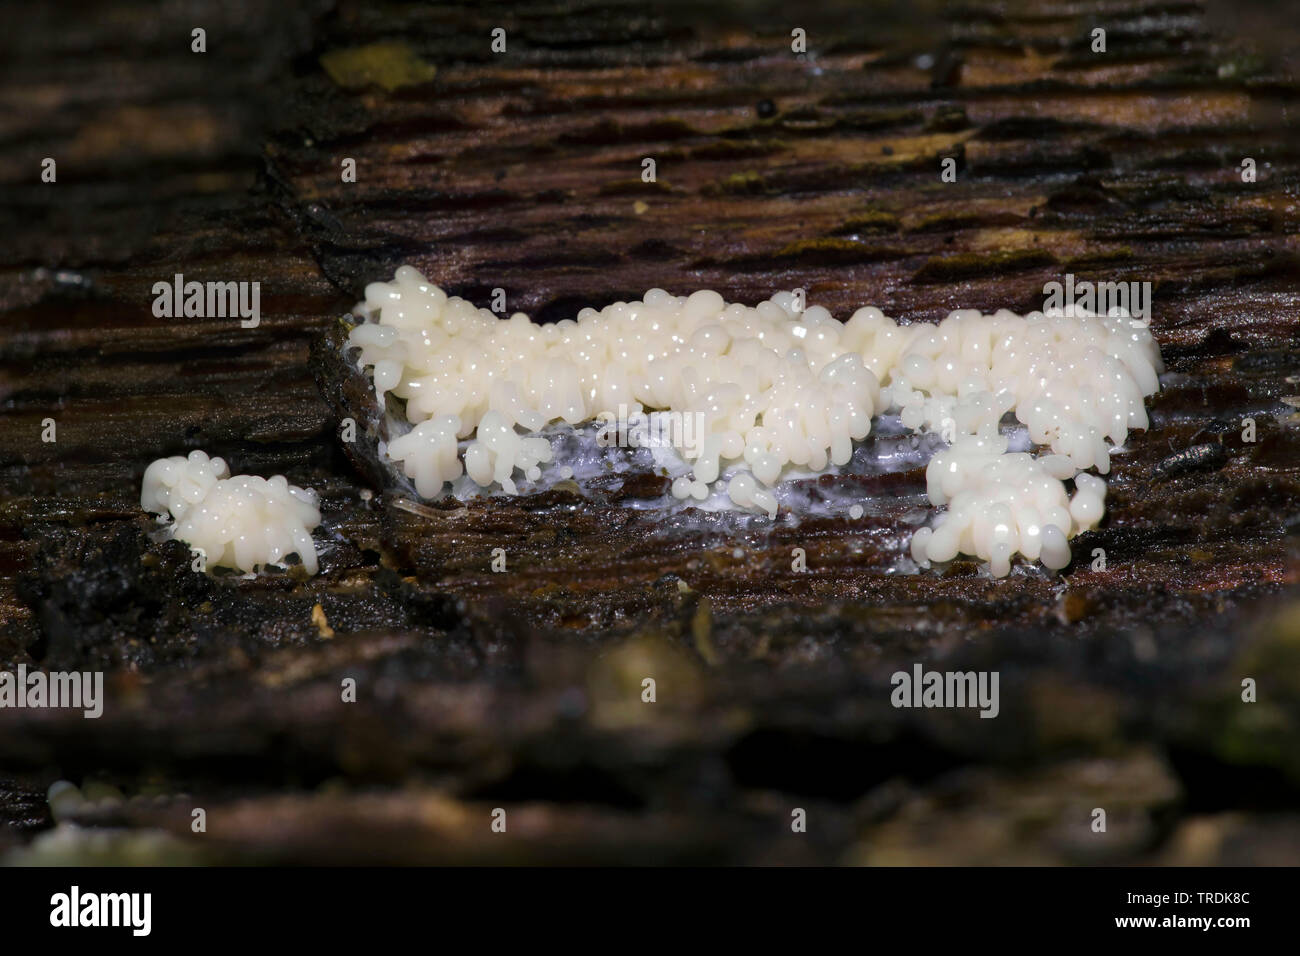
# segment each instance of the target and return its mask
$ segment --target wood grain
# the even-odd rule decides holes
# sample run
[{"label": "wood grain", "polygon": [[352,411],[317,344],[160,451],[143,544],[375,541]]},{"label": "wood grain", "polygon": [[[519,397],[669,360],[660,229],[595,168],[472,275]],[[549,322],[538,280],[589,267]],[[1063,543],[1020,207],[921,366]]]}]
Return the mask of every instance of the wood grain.
[{"label": "wood grain", "polygon": [[[189,835],[188,799],[85,810],[86,822],[170,829],[178,857],[236,861],[1233,862],[1300,860],[1300,625],[1295,598],[1300,511],[1300,257],[1295,17],[1187,3],[824,4],[794,13],[777,4],[518,3],[501,9],[470,4],[246,3],[173,7],[113,1],[71,24],[42,12],[10,53],[0,132],[0,667],[106,668],[113,696],[99,722],[55,712],[0,712],[0,844],[26,845],[48,823],[39,794],[55,778],[108,778],[128,792],[194,793],[229,823],[219,841]],[[954,307],[1033,309],[1060,276],[1153,283],[1153,326],[1170,370],[1144,432],[1116,462],[1105,525],[1075,542],[1076,556],[1105,548],[1105,572],[1080,559],[1059,578],[1029,571],[998,582],[961,560],[941,574],[895,574],[924,479],[920,471],[824,480],[824,493],[861,493],[867,515],[782,520],[762,535],[719,523],[677,527],[624,505],[662,480],[645,473],[592,499],[568,494],[409,508],[348,457],[335,430],[349,403],[332,345],[361,288],[406,261],[478,303],[503,287],[510,307],[550,320],[659,286],[679,293],[706,286],[748,303],[796,286],[840,317],[867,303],[914,321],[935,321]],[[196,576],[181,545],[151,543],[138,480],[151,459],[200,447],[251,473],[281,473],[324,494],[321,575]],[[891,708],[889,675],[914,663],[1002,673],[1001,717]],[[180,271],[187,279],[262,282],[262,323],[153,317],[151,285]],[[486,827],[492,806],[518,808],[528,836],[501,848]],[[1089,809],[1114,805],[1109,834],[1087,831]],[[814,807],[818,826],[789,835],[794,806]],[[1260,681],[1258,710],[1238,702],[1242,677]],[[363,688],[358,704],[338,704],[343,676]],[[639,702],[643,676],[658,678],[659,703]],[[808,30],[808,55],[790,53],[791,28]],[[491,548],[507,548],[510,572],[490,572]],[[58,159],[58,183],[38,181],[43,157]],[[208,30],[208,53],[189,52],[192,27]],[[939,181],[942,158],[958,159],[958,183]],[[1090,52],[1093,27],[1107,29],[1107,54]],[[488,48],[496,26],[507,30],[506,54]],[[1256,159],[1258,182],[1241,181],[1242,158]],[[806,549],[808,572],[791,571],[792,548]],[[656,159],[657,183],[640,181],[645,157]],[[346,157],[357,160],[357,183],[340,181]]]}]

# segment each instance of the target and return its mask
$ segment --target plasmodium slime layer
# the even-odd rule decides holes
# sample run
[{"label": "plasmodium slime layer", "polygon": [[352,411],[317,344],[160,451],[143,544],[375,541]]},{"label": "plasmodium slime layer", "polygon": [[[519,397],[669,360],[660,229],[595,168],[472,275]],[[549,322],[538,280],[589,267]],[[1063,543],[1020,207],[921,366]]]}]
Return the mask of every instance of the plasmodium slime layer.
[{"label": "plasmodium slime layer", "polygon": [[310,533],[321,521],[316,492],[290,485],[282,475],[266,479],[255,476],[231,476],[225,460],[192,450],[187,457],[177,456],[156,460],[145,470],[140,501],[143,510],[172,518],[167,534],[205,553],[208,565],[231,567],[250,573],[259,565],[278,565],[290,554],[297,553],[305,572],[315,574],[318,568],[318,556]]},{"label": "plasmodium slime layer", "polygon": [[[989,562],[993,575],[1006,575],[1015,553],[1057,569],[1070,561],[1068,538],[1097,524],[1104,511],[1105,483],[1083,469],[1108,473],[1110,450],[1148,423],[1143,401],[1158,388],[1160,353],[1148,330],[1122,315],[954,312],[942,323],[901,325],[874,308],[861,308],[844,324],[817,305],[800,311],[794,294],[782,293],[754,307],[729,303],[710,290],[682,297],[651,289],[641,301],[584,309],[574,319],[539,325],[520,313],[504,319],[448,294],[405,265],[391,282],[372,283],[357,310],[369,318],[351,331],[347,345],[360,348],[359,364],[372,370],[378,400],[390,393],[405,401],[406,417],[415,427],[386,448],[424,497],[434,497],[465,471],[476,484],[516,493],[516,471],[535,481],[552,452],[546,440],[530,434],[557,420],[573,424],[645,408],[699,416],[701,439],[686,454],[693,473],[672,483],[674,496],[703,498],[728,465],[739,465],[726,489],[734,504],[777,514],[773,488],[788,467],[815,471],[849,462],[855,442],[868,436],[874,414],[897,408],[907,428],[938,432],[951,443],[927,467],[930,502],[948,509],[912,539],[912,555],[919,563],[942,562],[964,552]],[[1012,412],[1049,454],[1009,453],[998,423]]]}]

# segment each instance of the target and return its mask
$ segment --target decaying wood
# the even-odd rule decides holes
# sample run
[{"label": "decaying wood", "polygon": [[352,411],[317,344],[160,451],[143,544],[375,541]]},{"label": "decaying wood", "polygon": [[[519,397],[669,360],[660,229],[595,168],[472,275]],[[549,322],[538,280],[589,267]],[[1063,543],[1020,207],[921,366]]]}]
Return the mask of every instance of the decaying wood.
[{"label": "decaying wood", "polygon": [[[54,779],[109,780],[134,799],[78,814],[114,831],[110,858],[190,861],[1293,862],[1300,858],[1300,608],[1295,591],[1300,513],[1300,248],[1295,22],[1180,2],[907,4],[824,4],[798,13],[749,4],[527,3],[511,7],[252,2],[185,11],[123,1],[94,21],[39,14],[12,52],[0,123],[0,262],[0,668],[107,669],[111,700],[100,721],[56,711],[0,711],[0,850],[52,855],[43,791]],[[356,405],[338,357],[339,322],[365,286],[406,261],[478,303],[503,287],[510,307],[550,320],[659,286],[679,293],[706,286],[748,303],[796,286],[841,317],[864,303],[930,322],[956,307],[1033,309],[1060,276],[1153,283],[1153,326],[1171,373],[1111,477],[1106,523],[1075,541],[1076,563],[1060,577],[1029,571],[995,582],[969,561],[923,576],[895,573],[924,484],[922,471],[823,479],[825,492],[859,492],[866,515],[781,520],[761,534],[726,521],[673,523],[624,505],[663,486],[654,473],[613,482],[595,499],[570,494],[411,506],[337,441],[337,418]],[[195,575],[182,544],[154,542],[137,498],[149,461],[200,447],[253,474],[281,473],[323,492],[322,574]],[[928,667],[1000,671],[1001,715],[893,709],[889,675],[920,660]],[[151,285],[173,277],[262,282],[262,323],[153,317]],[[202,804],[221,836],[194,837],[188,811]],[[490,810],[513,813],[509,842],[489,833]],[[1094,806],[1112,807],[1106,835],[1087,828]],[[791,807],[810,809],[809,833],[790,834]],[[808,30],[808,54],[790,53],[791,28]],[[358,703],[339,703],[342,678],[358,680]],[[58,159],[58,183],[39,182],[45,156]],[[942,158],[958,160],[958,183],[939,181]],[[190,52],[192,27],[207,29],[208,53]],[[1259,703],[1240,703],[1242,679],[1258,681]],[[658,702],[640,702],[645,676],[657,678]],[[1107,54],[1089,48],[1095,26],[1107,29]],[[490,571],[495,547],[507,549],[508,573]],[[507,30],[507,53],[489,50],[496,26]],[[356,159],[357,182],[341,182],[342,159]],[[1256,160],[1258,181],[1242,182],[1243,158]],[[805,548],[808,571],[791,570],[793,548]]]}]

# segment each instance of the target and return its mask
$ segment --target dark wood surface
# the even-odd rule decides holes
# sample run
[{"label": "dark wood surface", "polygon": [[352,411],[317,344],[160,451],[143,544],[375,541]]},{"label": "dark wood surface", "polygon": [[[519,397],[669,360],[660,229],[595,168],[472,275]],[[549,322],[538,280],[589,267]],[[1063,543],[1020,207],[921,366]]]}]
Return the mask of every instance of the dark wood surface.
[{"label": "dark wood surface", "polygon": [[[253,1],[186,8],[110,1],[75,19],[43,7],[7,39],[0,146],[0,665],[108,670],[110,705],[98,722],[57,712],[0,711],[0,850],[24,847],[50,826],[42,792],[55,779],[110,781],[134,800],[83,810],[82,821],[115,827],[114,858],[257,861],[1300,862],[1300,610],[1295,593],[1300,520],[1300,166],[1294,5],[1161,3],[822,4],[792,12],[779,4],[286,5]],[[748,303],[797,286],[842,318],[864,303],[912,320],[937,320],[954,307],[1033,309],[1060,275],[1154,284],[1154,330],[1170,369],[1146,431],[1115,464],[1104,526],[1075,541],[1076,556],[1104,547],[1109,567],[991,579],[969,561],[926,575],[894,574],[923,473],[834,479],[826,493],[861,493],[866,517],[783,518],[761,534],[722,523],[677,528],[624,503],[663,484],[648,472],[589,499],[570,494],[411,508],[356,466],[337,441],[337,417],[349,407],[331,342],[362,287],[405,262],[480,304],[501,286],[511,307],[551,320],[658,286],[680,293],[706,286]],[[224,455],[240,473],[282,473],[324,495],[321,575],[194,575],[182,545],[152,543],[137,495],[148,462],[193,448]],[[894,710],[888,677],[913,664],[1001,672],[1002,715]],[[153,317],[151,285],[180,271],[189,279],[262,282],[262,323]],[[509,810],[510,837],[489,832],[492,808]],[[165,845],[128,836],[156,826],[173,834]],[[221,824],[190,834],[194,805]],[[790,53],[792,28],[808,30],[808,55]],[[640,703],[642,677],[657,678],[659,702]],[[789,832],[793,807],[809,810],[808,833]],[[358,703],[339,703],[342,678],[358,680]],[[1259,681],[1259,703],[1239,702],[1244,677]],[[958,183],[939,181],[942,158],[958,159]],[[491,548],[507,549],[509,572],[490,572]],[[58,160],[58,183],[39,182],[45,156]],[[189,51],[194,26],[207,29],[208,53]],[[1108,808],[1107,834],[1088,828],[1096,806]],[[1095,26],[1107,28],[1107,54],[1088,48]],[[640,182],[642,158],[656,159],[658,183]],[[488,47],[496,26],[508,31],[505,55]],[[357,183],[340,181],[344,157],[357,160]],[[1256,159],[1258,182],[1241,181],[1242,158]],[[806,549],[808,571],[791,571],[792,548]]]}]

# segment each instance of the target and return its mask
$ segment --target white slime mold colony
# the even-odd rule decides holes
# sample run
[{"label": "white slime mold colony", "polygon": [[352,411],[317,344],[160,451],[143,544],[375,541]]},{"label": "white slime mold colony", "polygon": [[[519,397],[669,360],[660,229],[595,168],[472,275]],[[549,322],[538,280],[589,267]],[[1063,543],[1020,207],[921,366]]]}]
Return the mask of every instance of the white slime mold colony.
[{"label": "white slime mold colony", "polygon": [[[1108,473],[1111,448],[1149,424],[1143,399],[1157,391],[1162,362],[1151,332],[1125,315],[956,311],[939,324],[900,325],[875,308],[861,308],[843,325],[818,305],[797,313],[793,294],[781,293],[751,309],[706,290],[681,298],[656,288],[639,301],[580,311],[576,319],[538,325],[520,312],[505,320],[446,293],[407,265],[391,281],[370,284],[358,311],[369,318],[351,331],[347,346],[360,348],[359,364],[372,370],[377,399],[389,392],[404,400],[412,430],[387,447],[424,498],[435,497],[464,470],[477,485],[516,493],[515,471],[535,481],[552,451],[546,439],[528,435],[557,420],[574,425],[628,407],[703,414],[704,428],[689,474],[673,481],[673,496],[703,498],[727,465],[738,465],[725,489],[736,506],[777,514],[773,487],[788,468],[815,471],[846,463],[878,413],[897,408],[908,429],[942,432],[951,445],[933,456],[926,470],[930,502],[948,509],[912,537],[911,556],[923,566],[967,553],[988,562],[993,576],[1005,576],[1015,553],[1057,570],[1070,562],[1069,538],[1098,524],[1104,513],[1105,482],[1083,469]],[[1051,453],[1010,452],[998,424],[1009,411],[1027,427],[1030,440]],[[458,440],[472,437],[461,461]],[[1074,479],[1073,498],[1063,482]]]},{"label": "white slime mold colony", "polygon": [[316,492],[290,485],[282,475],[266,479],[255,476],[231,476],[223,458],[209,458],[203,451],[193,451],[186,457],[177,456],[156,460],[147,469],[142,482],[141,507],[146,511],[171,517],[167,534],[203,551],[209,564],[253,572],[258,565],[280,564],[287,555],[295,552],[309,575],[318,570],[317,553],[310,532],[321,523]]},{"label": "white slime mold colony", "polygon": [[[702,417],[701,439],[689,453],[690,471],[671,483],[676,499],[706,499],[712,485],[738,507],[777,515],[775,487],[785,475],[846,465],[877,414],[896,410],[905,428],[942,434],[950,445],[932,456],[926,474],[930,502],[948,508],[912,536],[911,557],[923,567],[967,553],[987,562],[993,576],[1006,576],[1015,553],[1058,570],[1071,561],[1068,538],[1096,526],[1104,514],[1105,482],[1083,469],[1108,473],[1111,450],[1149,424],[1143,400],[1157,390],[1162,361],[1150,331],[1124,315],[956,311],[939,324],[900,325],[876,308],[861,308],[844,324],[817,305],[797,312],[795,295],[783,292],[751,309],[705,289],[684,298],[653,289],[640,301],[582,310],[575,319],[539,325],[520,312],[505,320],[446,293],[407,265],[391,281],[369,284],[346,346],[360,348],[359,366],[370,369],[381,408],[387,392],[403,400],[412,428],[385,448],[426,499],[465,474],[478,486],[517,494],[516,471],[534,483],[553,456],[550,442],[536,433],[552,422],[580,423],[626,410],[652,409]],[[142,506],[173,514],[175,535],[240,569],[277,561],[295,549],[310,572],[316,563],[309,531],[320,522],[314,495],[276,479],[227,478],[223,462],[198,454],[155,462],[146,475]],[[1010,412],[1026,427],[1030,441],[1049,453],[1011,452],[998,424]]]},{"label": "white slime mold colony", "polygon": [[[376,397],[391,392],[406,402],[406,417],[416,426],[386,449],[428,499],[465,471],[476,484],[516,494],[515,471],[535,481],[552,451],[545,438],[524,436],[558,420],[575,424],[628,407],[703,414],[703,437],[691,461],[692,473],[672,482],[673,496],[704,498],[726,464],[740,464],[725,488],[733,504],[777,514],[773,487],[788,468],[817,471],[849,462],[854,443],[869,435],[873,414],[896,408],[909,429],[943,432],[950,442],[926,467],[929,499],[948,510],[912,537],[911,556],[923,566],[967,553],[988,562],[994,576],[1006,576],[1016,552],[1056,570],[1070,563],[1069,537],[1096,526],[1104,514],[1105,482],[1083,470],[1109,471],[1110,449],[1149,424],[1143,399],[1158,389],[1160,354],[1150,332],[1123,315],[955,312],[938,325],[899,325],[875,308],[862,308],[842,325],[820,306],[796,312],[794,295],[783,292],[751,309],[706,290],[682,298],[651,289],[642,301],[581,310],[576,319],[538,326],[520,312],[505,320],[448,294],[405,265],[390,283],[371,283],[358,310],[370,318],[352,330],[347,345],[361,348],[360,366],[372,368]],[[1026,426],[1031,441],[1051,454],[1011,453],[997,426],[1010,411]],[[458,440],[472,437],[462,460]],[[1073,498],[1063,482],[1074,479]]]}]

